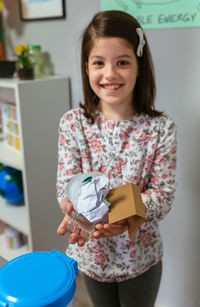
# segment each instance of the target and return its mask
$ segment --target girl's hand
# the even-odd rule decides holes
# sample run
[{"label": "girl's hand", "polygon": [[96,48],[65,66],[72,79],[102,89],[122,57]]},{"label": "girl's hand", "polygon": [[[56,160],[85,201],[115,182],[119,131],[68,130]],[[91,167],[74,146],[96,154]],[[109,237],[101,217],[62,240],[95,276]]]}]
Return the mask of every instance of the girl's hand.
[{"label": "girl's hand", "polygon": [[[57,230],[57,234],[61,236],[65,235],[67,231],[66,230],[66,226],[68,222],[70,219],[70,215],[73,210],[73,206],[69,199],[67,198],[66,198],[61,201],[60,206],[61,210],[65,213],[65,215]],[[75,244],[76,242],[79,246],[83,246],[85,244],[85,240],[76,233],[71,233],[68,238],[68,240],[70,244]]]},{"label": "girl's hand", "polygon": [[115,223],[111,224],[105,223],[107,224],[100,224],[100,223],[96,225],[96,230],[93,235],[94,238],[107,237],[111,237],[122,234],[124,232],[127,230],[127,224],[126,219],[125,219]]}]

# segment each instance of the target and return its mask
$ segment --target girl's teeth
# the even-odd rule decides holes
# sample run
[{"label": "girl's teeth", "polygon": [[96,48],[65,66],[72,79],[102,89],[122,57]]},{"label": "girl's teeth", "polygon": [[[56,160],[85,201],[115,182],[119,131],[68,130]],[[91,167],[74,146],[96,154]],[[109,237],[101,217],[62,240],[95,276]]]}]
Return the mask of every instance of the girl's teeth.
[{"label": "girl's teeth", "polygon": [[104,87],[109,90],[111,90],[116,89],[120,87],[120,85],[105,85]]}]

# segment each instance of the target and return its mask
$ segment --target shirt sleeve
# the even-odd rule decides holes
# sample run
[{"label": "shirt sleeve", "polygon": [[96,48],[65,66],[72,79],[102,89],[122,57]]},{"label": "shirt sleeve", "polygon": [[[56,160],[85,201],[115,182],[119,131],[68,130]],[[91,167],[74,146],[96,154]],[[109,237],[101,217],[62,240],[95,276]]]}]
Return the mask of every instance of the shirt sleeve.
[{"label": "shirt sleeve", "polygon": [[147,209],[146,212],[146,217],[148,221],[156,220],[158,221],[162,219],[167,215],[171,208],[172,203],[174,199],[176,187],[176,154],[177,142],[176,137],[177,133],[175,123],[169,118],[163,117],[161,121],[160,130],[160,135],[156,151],[155,152],[151,169],[151,175],[149,179],[147,184],[146,189],[142,194],[142,199]]},{"label": "shirt sleeve", "polygon": [[82,171],[81,164],[81,156],[76,136],[76,127],[74,119],[72,113],[66,113],[61,119],[59,124],[58,135],[59,133],[58,142],[58,156],[57,179],[57,186],[56,184],[58,202],[60,203],[63,198],[67,197],[66,187],[68,183],[72,176]]}]

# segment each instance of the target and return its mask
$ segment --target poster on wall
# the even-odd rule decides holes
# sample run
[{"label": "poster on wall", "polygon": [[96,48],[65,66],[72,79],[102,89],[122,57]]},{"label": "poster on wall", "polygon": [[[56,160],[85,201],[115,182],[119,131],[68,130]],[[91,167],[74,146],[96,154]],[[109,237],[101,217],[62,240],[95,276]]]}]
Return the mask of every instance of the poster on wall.
[{"label": "poster on wall", "polygon": [[193,27],[200,27],[200,0],[101,0],[101,10],[121,10],[126,12],[132,15],[137,19],[144,29],[167,28]]},{"label": "poster on wall", "polygon": [[40,20],[51,19],[65,18],[65,0],[19,0],[20,16],[21,20],[26,21]]}]

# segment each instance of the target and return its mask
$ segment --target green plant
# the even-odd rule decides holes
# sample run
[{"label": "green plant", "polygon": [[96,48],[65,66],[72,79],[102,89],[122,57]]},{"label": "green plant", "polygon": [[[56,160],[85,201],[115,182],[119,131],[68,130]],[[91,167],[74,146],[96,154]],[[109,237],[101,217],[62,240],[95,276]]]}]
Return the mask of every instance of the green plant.
[{"label": "green plant", "polygon": [[30,67],[32,66],[31,61],[30,61],[27,47],[24,45],[18,45],[15,47],[15,51],[17,54],[17,64],[21,65],[22,66]]}]

